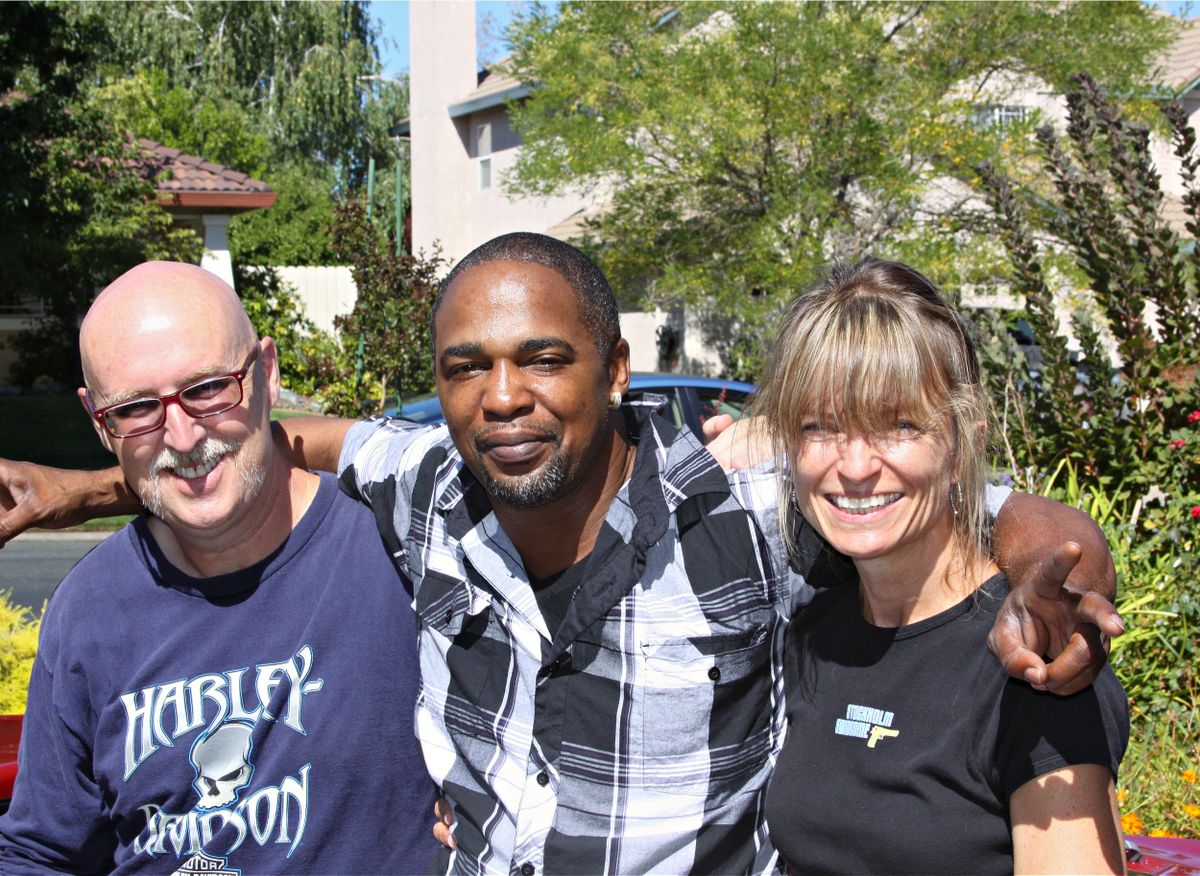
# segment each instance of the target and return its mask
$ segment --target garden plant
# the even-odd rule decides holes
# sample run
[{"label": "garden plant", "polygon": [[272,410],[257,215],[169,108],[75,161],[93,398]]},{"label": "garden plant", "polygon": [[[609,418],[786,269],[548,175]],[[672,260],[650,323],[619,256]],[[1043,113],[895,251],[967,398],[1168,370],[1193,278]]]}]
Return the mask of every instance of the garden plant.
[{"label": "garden plant", "polygon": [[[1069,119],[1064,136],[1047,127],[1037,132],[1053,191],[1039,193],[1014,184],[992,165],[979,168],[1011,266],[1011,287],[1026,299],[1023,315],[1032,327],[1042,360],[1035,369],[1025,356],[985,356],[1001,416],[999,466],[1016,485],[1082,508],[1100,524],[1108,537],[1118,575],[1118,605],[1129,631],[1112,645],[1111,660],[1131,699],[1132,737],[1118,789],[1126,832],[1200,837],[1200,748],[1200,676],[1196,667],[1200,652],[1200,557],[1196,552],[1200,510],[1200,255],[1195,243],[1200,231],[1200,161],[1194,132],[1177,102],[1166,105],[1163,114],[1184,183],[1185,234],[1167,224],[1160,176],[1149,158],[1149,128],[1126,118],[1091,78],[1081,74],[1067,98]],[[1078,345],[1074,351],[1058,330],[1062,302],[1069,302],[1069,328]]]}]

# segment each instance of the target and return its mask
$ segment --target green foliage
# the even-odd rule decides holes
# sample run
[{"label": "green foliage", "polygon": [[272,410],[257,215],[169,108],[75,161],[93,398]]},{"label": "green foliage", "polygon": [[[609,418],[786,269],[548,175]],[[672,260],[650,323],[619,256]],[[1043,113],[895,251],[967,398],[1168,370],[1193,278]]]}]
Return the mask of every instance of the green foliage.
[{"label": "green foliage", "polygon": [[100,17],[113,45],[107,59],[110,79],[141,71],[157,82],[163,76],[168,90],[183,89],[200,108],[211,100],[219,109],[231,102],[247,114],[255,134],[265,137],[271,145],[273,164],[314,159],[335,170],[341,187],[358,187],[365,182],[369,158],[385,165],[396,159],[385,130],[406,112],[406,87],[382,76],[378,49],[379,33],[366,2],[295,3],[278,0],[249,3],[223,1],[196,3],[185,0],[155,0],[151,2],[114,2],[102,4],[64,4],[66,13],[79,20]]},{"label": "green foliage", "polygon": [[17,371],[24,383],[44,374],[62,383],[76,385],[80,374],[74,350],[76,322],[98,288],[132,265],[151,258],[191,259],[199,255],[200,246],[193,233],[172,228],[170,217],[156,205],[153,181],[143,177],[128,137],[110,127],[96,108],[83,99],[82,88],[107,46],[105,34],[90,21],[68,21],[57,7],[18,2],[0,5],[0,143],[5,175],[0,191],[0,255],[9,277],[0,294],[0,303],[42,299],[49,313],[37,336],[21,343]]},{"label": "green foliage", "polygon": [[350,262],[357,290],[357,300],[353,312],[335,321],[347,346],[359,339],[362,346],[362,367],[376,376],[379,388],[378,403],[381,410],[393,387],[401,397],[430,391],[433,387],[429,322],[438,276],[446,265],[437,250],[431,256],[397,253],[394,235],[383,236],[369,219],[363,202],[352,200],[338,206],[333,232],[335,251]]},{"label": "green foliage", "polygon": [[168,86],[166,71],[152,68],[112,78],[91,92],[90,99],[116,129],[129,132],[257,177],[263,174],[271,154],[271,145],[264,134],[256,129],[250,111],[220,94],[195,94],[180,85]]},{"label": "green foliage", "polygon": [[235,263],[283,265],[332,265],[340,261],[333,249],[329,232],[334,216],[336,180],[333,170],[315,161],[283,164],[264,176],[278,196],[271,209],[248,212],[234,217],[229,228],[231,255]]},{"label": "green foliage", "polygon": [[282,386],[300,395],[313,398],[322,405],[324,412],[344,416],[358,416],[361,411],[355,394],[351,362],[337,338],[317,329],[304,314],[301,302],[292,287],[283,281],[274,269],[235,264],[235,283],[244,308],[260,337],[271,337],[277,346]]},{"label": "green foliage", "polygon": [[[1116,567],[1120,597],[1117,604],[1128,631],[1112,643],[1111,662],[1129,697],[1131,706],[1131,743],[1123,763],[1120,785],[1126,817],[1142,823],[1128,833],[1144,833],[1153,829],[1184,836],[1196,835],[1195,821],[1182,807],[1194,801],[1196,789],[1180,779],[1183,771],[1200,769],[1196,735],[1200,730],[1200,612],[1198,519],[1193,517],[1194,501],[1180,498],[1136,499],[1125,486],[1115,487],[1080,478],[1076,465],[1065,461],[1041,485],[1042,494],[1082,509],[1099,523],[1107,536]],[[1199,423],[1193,429],[1200,438]]]},{"label": "green foliage", "polygon": [[746,323],[772,322],[782,301],[832,257],[917,248],[948,239],[956,261],[973,262],[967,196],[942,185],[950,203],[934,208],[926,197],[932,183],[971,179],[980,160],[1030,151],[1020,133],[1033,123],[1003,130],[977,122],[979,104],[1004,104],[1006,96],[1031,81],[1061,92],[1075,69],[1094,69],[1123,94],[1139,92],[1173,24],[1137,3],[687,3],[665,14],[661,3],[572,3],[552,11],[537,5],[512,26],[513,70],[535,92],[510,112],[524,144],[508,186],[538,196],[575,189],[605,191],[611,206],[591,224],[588,243],[619,288],[645,283],[654,302],[699,301]]},{"label": "green foliage", "polygon": [[33,615],[29,610],[16,605],[11,601],[11,592],[0,590],[0,714],[15,714],[24,712],[28,685],[36,652],[40,618]]},{"label": "green foliage", "polygon": [[[1188,415],[1196,404],[1200,363],[1200,288],[1196,271],[1195,233],[1200,226],[1200,191],[1196,184],[1195,136],[1178,110],[1169,114],[1176,146],[1188,174],[1191,239],[1183,239],[1161,219],[1162,196],[1158,176],[1149,158],[1147,128],[1124,118],[1090,78],[1082,75],[1068,97],[1069,119],[1066,142],[1047,127],[1037,133],[1056,192],[1048,199],[1019,186],[987,165],[980,170],[1010,259],[1013,290],[1025,297],[1025,314],[1032,326],[1044,360],[1039,374],[1012,362],[1002,376],[1010,418],[1004,428],[1013,461],[1022,458],[1044,474],[1065,456],[1077,461],[1088,479],[1120,479],[1143,490],[1156,486],[1178,497],[1200,498],[1200,478],[1196,469],[1179,464],[1195,440]],[[1068,299],[1073,332],[1080,345],[1080,357],[1073,356],[1058,329],[1059,288],[1082,278],[1091,294]],[[1034,222],[1050,233],[1076,262],[1070,272],[1054,266],[1032,237]],[[1121,364],[1112,368],[1109,345]]]}]

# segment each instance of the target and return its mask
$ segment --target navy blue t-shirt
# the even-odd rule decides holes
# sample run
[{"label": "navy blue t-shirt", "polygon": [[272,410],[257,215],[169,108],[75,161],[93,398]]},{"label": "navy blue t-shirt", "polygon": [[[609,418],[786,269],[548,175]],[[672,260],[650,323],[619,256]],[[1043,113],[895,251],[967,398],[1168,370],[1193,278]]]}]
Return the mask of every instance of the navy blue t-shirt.
[{"label": "navy blue t-shirt", "polygon": [[340,493],[333,476],[323,475],[315,499],[280,549],[250,569],[208,579],[190,578],[168,562],[150,535],[144,515],[91,551],[63,581],[47,608],[31,683],[12,809],[0,822],[0,871],[283,873],[415,873],[425,871],[436,849],[430,833],[434,788],[421,759],[412,724],[418,685],[415,624],[408,590],[383,546],[369,510]]}]

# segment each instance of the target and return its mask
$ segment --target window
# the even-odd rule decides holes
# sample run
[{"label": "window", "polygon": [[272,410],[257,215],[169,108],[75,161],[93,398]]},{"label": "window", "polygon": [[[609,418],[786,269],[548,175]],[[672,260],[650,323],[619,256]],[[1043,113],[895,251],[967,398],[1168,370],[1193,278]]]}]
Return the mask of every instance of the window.
[{"label": "window", "polygon": [[479,186],[480,190],[490,189],[491,185],[491,157],[480,158],[478,163],[479,169]]},{"label": "window", "polygon": [[976,108],[976,125],[981,128],[995,128],[1004,129],[1018,123],[1023,123],[1029,119],[1031,111],[1029,107],[1017,105],[984,105]]}]

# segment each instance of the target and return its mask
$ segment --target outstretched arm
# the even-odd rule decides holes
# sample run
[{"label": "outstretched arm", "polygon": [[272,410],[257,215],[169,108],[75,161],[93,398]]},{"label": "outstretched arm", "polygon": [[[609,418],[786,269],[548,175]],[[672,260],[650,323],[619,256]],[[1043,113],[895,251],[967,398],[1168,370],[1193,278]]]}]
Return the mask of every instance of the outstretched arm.
[{"label": "outstretched arm", "polygon": [[[1008,673],[1025,679],[1036,687],[1066,695],[1090,685],[1107,659],[1107,637],[1120,635],[1125,628],[1112,603],[1116,589],[1115,571],[1105,537],[1099,527],[1083,512],[1042,497],[1013,492],[1001,509],[994,531],[996,562],[1007,574],[1012,588],[989,638],[989,645]],[[1056,658],[1047,666],[1043,656]]]},{"label": "outstretched arm", "polygon": [[347,433],[357,420],[313,416],[289,418],[272,422],[273,435],[277,448],[296,466],[303,469],[336,473],[340,454]]},{"label": "outstretched arm", "polygon": [[97,471],[70,470],[0,459],[0,546],[30,527],[61,528],[81,523],[94,518],[139,512],[141,504],[118,467]]}]

